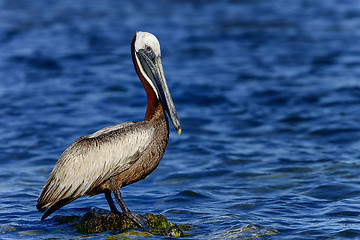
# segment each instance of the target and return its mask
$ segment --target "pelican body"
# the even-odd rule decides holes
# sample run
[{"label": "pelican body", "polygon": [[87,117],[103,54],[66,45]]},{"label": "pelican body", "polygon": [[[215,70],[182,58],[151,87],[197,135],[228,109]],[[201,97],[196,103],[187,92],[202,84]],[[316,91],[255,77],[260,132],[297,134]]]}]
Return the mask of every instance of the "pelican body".
[{"label": "pelican body", "polygon": [[164,154],[169,139],[169,125],[166,111],[179,135],[181,131],[181,126],[165,80],[161,60],[160,44],[155,36],[146,32],[136,32],[131,44],[131,51],[133,63],[147,95],[147,107],[144,121],[128,122],[104,128],[90,135],[80,137],[65,150],[58,160],[37,201],[37,209],[41,212],[45,212],[41,220],[46,218],[55,211],[82,196],[92,196],[97,194],[104,193],[112,213],[121,214],[117,209],[111,197],[112,191],[124,214],[133,219],[139,226],[144,228],[148,226],[145,218],[139,214],[131,212],[126,206],[121,197],[120,188],[143,179],[155,170]]}]

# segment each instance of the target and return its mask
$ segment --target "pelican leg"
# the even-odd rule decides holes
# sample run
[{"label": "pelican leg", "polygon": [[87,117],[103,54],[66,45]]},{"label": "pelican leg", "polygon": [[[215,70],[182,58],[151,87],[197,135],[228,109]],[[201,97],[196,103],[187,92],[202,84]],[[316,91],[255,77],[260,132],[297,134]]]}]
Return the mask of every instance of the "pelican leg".
[{"label": "pelican leg", "polygon": [[121,197],[121,195],[120,190],[117,190],[113,192],[116,200],[120,206],[122,210],[123,214],[124,214],[134,221],[136,224],[145,229],[149,227],[149,225],[146,218],[139,214],[131,212],[125,204]]},{"label": "pelican leg", "polygon": [[113,214],[121,215],[121,214],[116,207],[113,200],[111,196],[111,191],[105,191],[105,197],[109,205],[111,211],[110,215]]}]

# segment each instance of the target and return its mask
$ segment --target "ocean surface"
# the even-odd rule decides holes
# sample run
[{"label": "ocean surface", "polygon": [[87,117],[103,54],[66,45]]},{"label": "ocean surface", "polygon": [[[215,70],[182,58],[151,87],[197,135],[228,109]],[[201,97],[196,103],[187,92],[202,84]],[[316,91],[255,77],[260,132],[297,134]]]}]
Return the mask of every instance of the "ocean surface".
[{"label": "ocean surface", "polygon": [[[95,239],[140,238],[112,232],[85,236],[65,225],[59,225],[52,216],[83,215],[93,207],[109,210],[104,195],[81,198],[57,211],[45,221],[40,221],[41,215],[35,208],[37,198],[59,156],[75,139],[108,126],[128,121],[141,121],[145,115],[146,95],[133,67],[130,52],[130,43],[136,30],[149,31],[157,36],[161,45],[164,71],[184,132],[178,136],[172,126],[166,154],[157,169],[146,179],[122,189],[124,200],[133,212],[163,214],[175,223],[191,224],[192,228],[184,239],[360,239],[360,0],[296,0],[292,1],[230,0],[226,1],[180,0],[161,1],[73,0],[0,0],[0,239]],[[154,235],[143,239],[166,239]]]}]

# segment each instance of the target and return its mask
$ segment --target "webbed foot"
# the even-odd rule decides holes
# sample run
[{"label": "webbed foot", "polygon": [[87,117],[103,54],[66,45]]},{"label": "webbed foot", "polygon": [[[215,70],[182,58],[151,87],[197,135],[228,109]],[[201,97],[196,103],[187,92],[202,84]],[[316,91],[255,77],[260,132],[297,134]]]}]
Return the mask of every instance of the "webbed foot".
[{"label": "webbed foot", "polygon": [[108,221],[111,217],[116,216],[116,215],[121,217],[122,215],[122,213],[117,210],[113,211],[112,211],[107,215],[107,219]]},{"label": "webbed foot", "polygon": [[[130,211],[127,207],[122,199],[121,194],[119,190],[115,190],[114,193],[115,198],[122,210],[123,214],[124,214],[134,221],[138,226],[144,229],[150,228],[147,220],[145,217],[141,215]],[[111,197],[108,197],[109,205],[111,200],[111,202],[112,202]],[[113,206],[113,208],[110,204],[111,210],[116,209],[112,203]]]},{"label": "webbed foot", "polygon": [[131,219],[140,227],[144,229],[145,229],[149,228],[149,224],[146,218],[143,216],[139,214],[132,212],[128,211],[130,212],[123,213]]}]

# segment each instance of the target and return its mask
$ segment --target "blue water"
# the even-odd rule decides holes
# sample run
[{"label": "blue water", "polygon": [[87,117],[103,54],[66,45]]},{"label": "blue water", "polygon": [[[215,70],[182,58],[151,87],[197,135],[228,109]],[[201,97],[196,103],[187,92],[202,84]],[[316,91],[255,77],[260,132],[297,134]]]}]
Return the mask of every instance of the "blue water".
[{"label": "blue water", "polygon": [[[134,32],[140,30],[152,32],[159,38],[162,48],[162,60],[169,87],[181,121],[183,132],[179,137],[171,128],[170,140],[165,156],[156,171],[144,180],[123,189],[124,200],[133,212],[164,214],[173,222],[191,224],[193,227],[186,239],[323,239],[360,238],[360,1],[335,0],[255,1],[251,0],[215,1],[139,1],[104,1],[70,0],[54,1],[0,0],[0,235],[0,239],[102,239],[116,233],[105,233],[84,237],[66,225],[59,225],[51,218],[41,223],[41,215],[35,208],[37,197],[61,153],[79,136],[92,133],[101,128],[130,120],[142,120],[145,112],[146,99],[144,90],[134,71],[130,55],[130,43]],[[54,215],[83,215],[92,207],[109,209],[103,195],[90,198],[84,197],[57,211]]]}]

